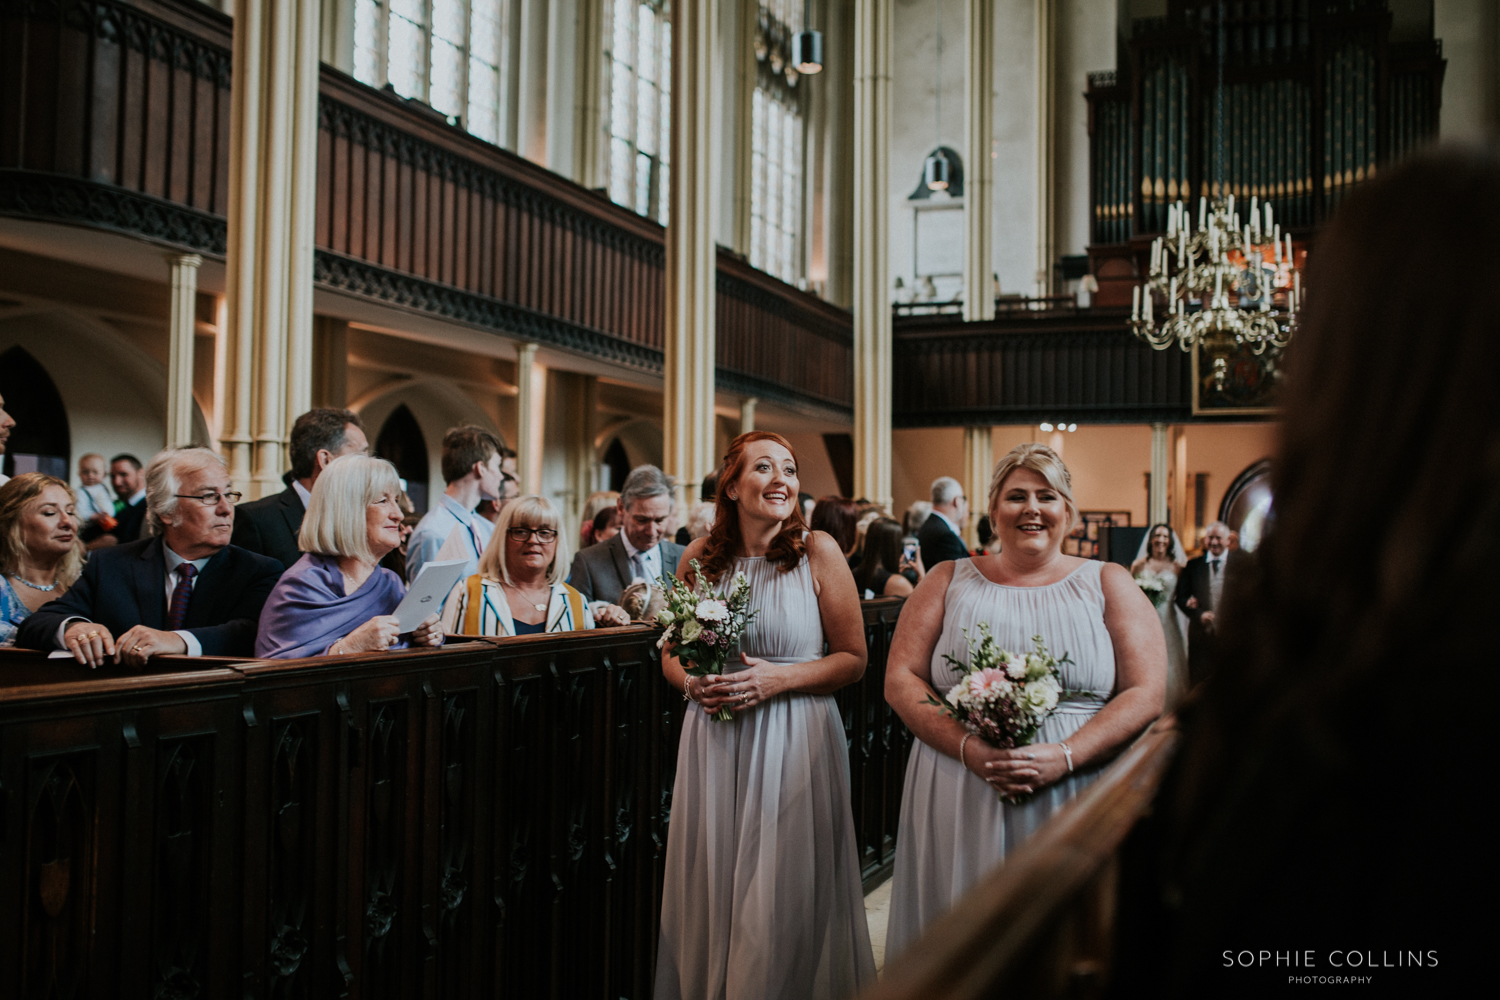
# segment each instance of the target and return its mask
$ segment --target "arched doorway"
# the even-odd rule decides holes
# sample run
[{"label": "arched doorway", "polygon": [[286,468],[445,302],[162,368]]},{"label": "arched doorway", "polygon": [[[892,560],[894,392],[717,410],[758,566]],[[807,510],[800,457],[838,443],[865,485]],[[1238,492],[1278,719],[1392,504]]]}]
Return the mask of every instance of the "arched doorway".
[{"label": "arched doorway", "polygon": [[1,470],[6,475],[39,471],[67,481],[70,475],[71,453],[68,416],[60,394],[44,367],[22,347],[14,346],[0,354],[0,395],[4,398],[7,410],[17,422],[8,440]]},{"label": "arched doorway", "polygon": [[1246,551],[1254,551],[1259,544],[1268,525],[1272,507],[1271,474],[1271,460],[1263,459],[1249,466],[1238,475],[1226,491],[1219,512],[1219,519],[1239,535],[1239,546]]},{"label": "arched doorway", "polygon": [[381,426],[374,449],[376,455],[391,462],[404,482],[407,495],[418,513],[425,513],[428,508],[428,456],[424,438],[417,420],[404,403],[394,409]]}]

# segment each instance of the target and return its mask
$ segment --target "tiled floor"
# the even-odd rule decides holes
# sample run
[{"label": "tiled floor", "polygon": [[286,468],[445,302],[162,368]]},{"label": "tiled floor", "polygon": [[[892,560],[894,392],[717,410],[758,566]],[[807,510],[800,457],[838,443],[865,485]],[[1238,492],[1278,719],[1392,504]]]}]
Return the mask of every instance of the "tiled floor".
[{"label": "tiled floor", "polygon": [[885,944],[887,932],[887,922],[891,897],[892,881],[888,879],[865,898],[865,908],[877,974],[883,969],[885,957]]}]

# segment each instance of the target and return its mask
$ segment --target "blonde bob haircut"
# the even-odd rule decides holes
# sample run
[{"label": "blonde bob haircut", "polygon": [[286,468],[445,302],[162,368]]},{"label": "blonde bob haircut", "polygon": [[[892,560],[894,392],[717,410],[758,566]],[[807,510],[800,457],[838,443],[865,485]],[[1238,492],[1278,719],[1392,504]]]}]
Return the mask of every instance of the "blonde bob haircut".
[{"label": "blonde bob haircut", "polygon": [[560,514],[547,499],[536,494],[516,498],[506,502],[495,525],[493,534],[478,564],[479,573],[486,579],[501,580],[508,585],[515,586],[505,561],[506,542],[511,527],[550,528],[557,532],[554,556],[546,571],[545,580],[551,586],[562,581],[571,562],[571,548],[561,527]]},{"label": "blonde bob haircut", "polygon": [[995,468],[990,483],[987,512],[992,513],[996,507],[1005,481],[1011,473],[1019,469],[1027,469],[1040,475],[1064,500],[1069,518],[1067,529],[1070,533],[1080,520],[1080,513],[1071,491],[1071,476],[1063,461],[1050,447],[1037,443],[1026,443],[1017,446],[999,460]]},{"label": "blonde bob haircut", "polygon": [[367,507],[386,496],[396,499],[400,493],[400,480],[394,466],[386,460],[363,455],[352,454],[336,458],[316,479],[297,542],[302,551],[323,556],[356,558],[373,563],[374,557],[368,542]]}]

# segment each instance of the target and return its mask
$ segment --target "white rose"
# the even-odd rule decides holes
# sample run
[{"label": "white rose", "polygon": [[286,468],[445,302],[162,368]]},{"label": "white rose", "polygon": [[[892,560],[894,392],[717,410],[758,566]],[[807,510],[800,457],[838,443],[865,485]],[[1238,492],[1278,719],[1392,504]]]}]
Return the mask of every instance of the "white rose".
[{"label": "white rose", "polygon": [[1012,661],[1006,665],[1005,669],[1007,674],[1013,679],[1020,680],[1026,677],[1027,669],[1024,661]]},{"label": "white rose", "polygon": [[1040,682],[1027,685],[1025,692],[1025,702],[1033,711],[1040,712],[1048,711],[1057,703],[1057,693],[1053,686]]},{"label": "white rose", "polygon": [[701,634],[704,628],[696,621],[689,621],[682,626],[681,635],[684,642],[690,642],[695,641]]}]

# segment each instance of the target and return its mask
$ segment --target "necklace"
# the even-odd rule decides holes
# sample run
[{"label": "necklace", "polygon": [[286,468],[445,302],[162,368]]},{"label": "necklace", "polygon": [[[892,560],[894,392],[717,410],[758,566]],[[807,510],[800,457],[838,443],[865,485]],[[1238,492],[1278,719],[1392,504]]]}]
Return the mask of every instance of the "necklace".
[{"label": "necklace", "polygon": [[[514,589],[522,598],[533,606],[536,611],[543,612],[547,610],[547,603],[537,603],[518,586],[514,585],[507,585],[502,582],[502,586],[509,586],[510,589]],[[548,593],[550,594],[550,587]]]},{"label": "necklace", "polygon": [[50,592],[56,589],[58,585],[56,581],[49,585],[39,585],[31,582],[18,575],[12,574],[12,578],[28,587],[41,592]]}]

